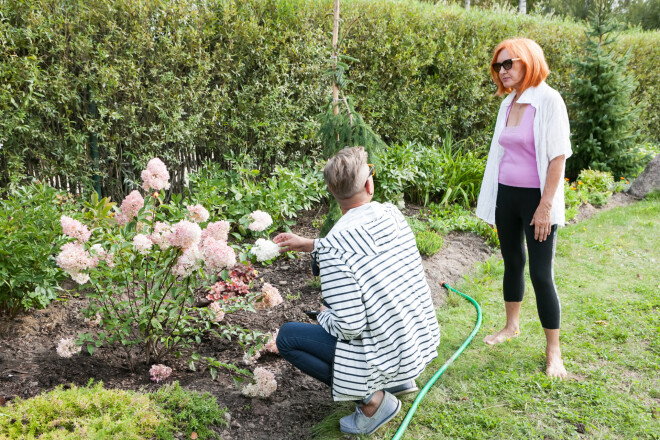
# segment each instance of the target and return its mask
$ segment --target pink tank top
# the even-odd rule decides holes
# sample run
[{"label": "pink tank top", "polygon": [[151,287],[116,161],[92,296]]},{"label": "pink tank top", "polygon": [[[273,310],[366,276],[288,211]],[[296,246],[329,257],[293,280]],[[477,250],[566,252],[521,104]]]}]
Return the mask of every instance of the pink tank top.
[{"label": "pink tank top", "polygon": [[[529,188],[540,188],[540,179],[538,174],[534,141],[534,133],[533,128],[534,124],[535,108],[528,104],[524,111],[520,125],[515,127],[505,127],[502,132],[499,138],[499,143],[504,149],[504,154],[500,163],[499,174],[499,183],[510,186]],[[506,120],[508,121],[509,114],[511,110],[511,105],[507,111]]]}]

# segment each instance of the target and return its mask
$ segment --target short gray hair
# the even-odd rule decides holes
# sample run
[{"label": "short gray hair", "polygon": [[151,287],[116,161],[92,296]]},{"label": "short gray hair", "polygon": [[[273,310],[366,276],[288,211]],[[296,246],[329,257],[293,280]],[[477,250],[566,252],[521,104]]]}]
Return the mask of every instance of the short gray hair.
[{"label": "short gray hair", "polygon": [[329,159],[323,171],[325,181],[328,188],[335,198],[340,200],[347,199],[355,195],[363,188],[365,183],[368,178],[368,172],[364,167],[367,163],[368,154],[361,145],[356,147],[348,148],[341,150]]}]

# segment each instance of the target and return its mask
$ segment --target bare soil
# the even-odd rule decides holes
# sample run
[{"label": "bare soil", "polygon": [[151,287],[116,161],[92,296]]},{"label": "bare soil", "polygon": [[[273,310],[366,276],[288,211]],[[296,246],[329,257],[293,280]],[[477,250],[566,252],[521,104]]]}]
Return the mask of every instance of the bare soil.
[{"label": "bare soil", "polygon": [[[152,391],[162,386],[149,381],[148,365],[138,364],[133,373],[128,369],[123,351],[110,347],[98,349],[92,356],[85,354],[69,359],[60,358],[55,351],[59,339],[91,331],[83,321],[81,311],[87,303],[84,293],[69,282],[66,296],[45,309],[22,315],[12,321],[0,316],[0,399],[28,398],[53,389],[57,385],[86,385],[90,379],[103,382],[107,388]],[[256,363],[275,372],[279,387],[273,396],[266,400],[253,399],[243,396],[228,371],[220,371],[215,381],[205,370],[192,371],[187,368],[185,359],[173,359],[166,362],[174,371],[168,382],[177,381],[186,389],[211,393],[221,405],[227,407],[231,418],[230,426],[216,429],[223,440],[298,439],[311,438],[310,428],[330,413],[333,404],[328,387],[301,373],[277,355],[265,353]],[[320,288],[314,286],[309,255],[302,255],[297,259],[279,259],[273,266],[258,267],[260,281],[269,282],[279,288],[285,303],[267,311],[257,313],[241,312],[226,316],[229,321],[255,330],[274,331],[287,321],[311,322],[303,311],[318,308],[321,297]],[[447,298],[441,282],[454,284],[477,263],[488,258],[495,251],[474,234],[453,233],[445,238],[445,245],[438,254],[423,261],[436,306],[442,306]],[[203,341],[196,351],[205,356],[213,356],[222,362],[234,363],[243,368],[254,368],[242,364],[243,353],[238,343],[210,338]],[[318,233],[311,223],[318,212],[307,212],[301,216],[293,232],[312,237]],[[618,194],[607,207],[630,203],[632,198]]]}]

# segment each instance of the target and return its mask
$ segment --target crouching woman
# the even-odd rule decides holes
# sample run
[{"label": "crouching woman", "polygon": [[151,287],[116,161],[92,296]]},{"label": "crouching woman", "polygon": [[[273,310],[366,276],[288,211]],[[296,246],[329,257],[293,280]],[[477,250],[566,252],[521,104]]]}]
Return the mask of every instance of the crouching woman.
[{"label": "crouching woman", "polygon": [[319,265],[324,303],[318,316],[318,324],[286,323],[281,328],[276,342],[281,356],[301,370],[331,387],[333,399],[337,401],[360,401],[354,413],[340,419],[341,432],[356,434],[370,434],[393,418],[399,411],[402,403],[394,396],[417,391],[415,380],[437,355],[439,330],[432,301],[414,236],[401,212],[393,205],[373,202],[374,184],[374,167],[367,164],[367,154],[361,146],[342,150],[329,160],[324,170],[324,177],[329,190],[339,203],[343,216],[324,239],[309,239],[289,233],[278,234],[274,240],[284,252],[291,250],[310,252]]}]

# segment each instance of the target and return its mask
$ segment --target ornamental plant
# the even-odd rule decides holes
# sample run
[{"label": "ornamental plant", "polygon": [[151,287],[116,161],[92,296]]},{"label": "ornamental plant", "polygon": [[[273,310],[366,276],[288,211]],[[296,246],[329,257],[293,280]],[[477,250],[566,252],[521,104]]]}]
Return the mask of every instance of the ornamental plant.
[{"label": "ornamental plant", "polygon": [[[119,344],[125,350],[130,368],[136,353],[140,353],[147,364],[158,363],[168,355],[177,354],[201,342],[202,336],[209,334],[236,339],[242,344],[261,341],[260,334],[225,323],[225,314],[245,309],[253,311],[254,295],[250,295],[251,280],[257,273],[249,266],[238,262],[237,251],[241,247],[227,243],[230,225],[227,221],[209,221],[209,211],[200,204],[184,206],[181,196],[174,194],[170,203],[164,203],[164,192],[169,186],[169,174],[164,163],[156,158],[151,160],[142,174],[144,197],[139,190],[132,191],[122,202],[113,219],[111,215],[103,221],[91,219],[92,228],[72,217],[61,216],[61,224],[64,234],[72,240],[62,246],[56,258],[57,264],[81,285],[89,286],[90,305],[83,313],[89,320],[100,316],[100,332],[80,334],[77,343],[86,345],[89,352],[106,344]],[[205,290],[212,303],[211,307],[196,307],[195,297],[204,295]]]}]

